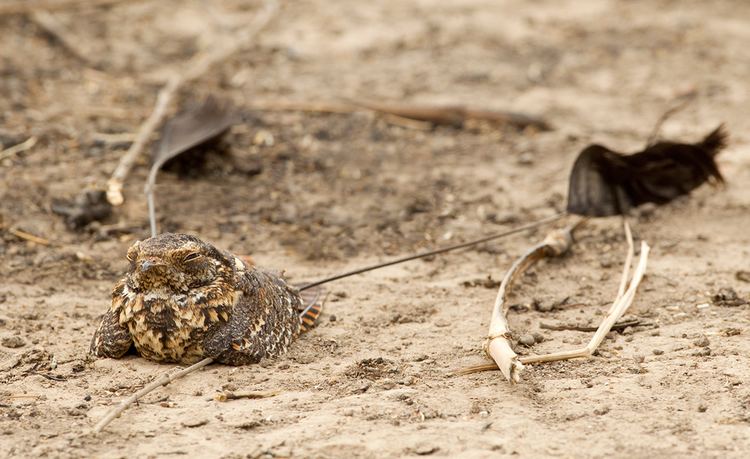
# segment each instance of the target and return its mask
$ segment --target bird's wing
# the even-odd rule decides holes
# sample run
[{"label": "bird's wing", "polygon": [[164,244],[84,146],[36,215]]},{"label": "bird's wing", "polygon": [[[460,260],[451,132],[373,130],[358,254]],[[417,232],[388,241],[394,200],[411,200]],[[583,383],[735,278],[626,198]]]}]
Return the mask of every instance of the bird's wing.
[{"label": "bird's wing", "polygon": [[100,357],[119,358],[123,356],[130,348],[133,343],[132,337],[127,327],[119,323],[120,315],[124,303],[127,299],[123,293],[124,287],[124,280],[120,280],[116,285],[113,291],[112,298],[112,303],[109,309],[102,317],[99,325],[92,338],[90,346],[90,354]]},{"label": "bird's wing", "polygon": [[284,352],[300,331],[300,319],[298,313],[302,304],[299,294],[279,277],[256,269],[252,268],[242,273],[238,282],[238,293],[228,321],[209,330],[204,341],[203,348],[206,356],[215,358],[219,362],[232,365],[240,365],[256,363],[263,358],[278,355]]},{"label": "bird's wing", "polygon": [[622,161],[622,156],[599,145],[591,145],[582,151],[578,156],[569,177],[569,188],[567,209],[569,213],[595,217],[615,215],[625,213],[632,205],[621,185],[632,179],[632,172],[628,164]]}]

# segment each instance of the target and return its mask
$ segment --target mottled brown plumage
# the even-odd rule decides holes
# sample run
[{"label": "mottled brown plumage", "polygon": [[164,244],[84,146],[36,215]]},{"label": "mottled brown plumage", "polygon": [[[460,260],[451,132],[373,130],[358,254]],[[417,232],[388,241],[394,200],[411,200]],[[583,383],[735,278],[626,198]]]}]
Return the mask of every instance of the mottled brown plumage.
[{"label": "mottled brown plumage", "polygon": [[133,345],[138,354],[150,360],[191,364],[209,356],[220,363],[235,365],[256,363],[262,359],[283,353],[300,331],[303,306],[299,292],[277,276],[248,265],[239,258],[189,235],[166,233],[134,244],[129,250],[130,270],[114,287],[111,307],[104,315],[91,343],[90,352],[95,356],[117,358],[123,356]]}]

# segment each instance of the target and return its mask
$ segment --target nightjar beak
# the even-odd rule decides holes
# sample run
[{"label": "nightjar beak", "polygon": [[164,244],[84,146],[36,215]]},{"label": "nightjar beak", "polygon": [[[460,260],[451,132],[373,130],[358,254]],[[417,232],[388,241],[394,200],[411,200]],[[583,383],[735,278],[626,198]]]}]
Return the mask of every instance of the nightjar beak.
[{"label": "nightjar beak", "polygon": [[140,272],[146,273],[160,269],[166,267],[166,265],[152,260],[145,260],[140,263],[139,268]]}]

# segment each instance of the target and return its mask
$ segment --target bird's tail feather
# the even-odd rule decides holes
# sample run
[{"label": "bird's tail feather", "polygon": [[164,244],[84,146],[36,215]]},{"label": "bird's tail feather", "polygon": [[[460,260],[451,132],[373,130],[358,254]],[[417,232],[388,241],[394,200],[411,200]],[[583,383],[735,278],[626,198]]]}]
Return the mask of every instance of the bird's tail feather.
[{"label": "bird's tail feather", "polygon": [[316,287],[300,292],[303,307],[299,312],[301,323],[300,333],[303,333],[310,330],[316,325],[321,314],[326,297],[324,287]]},{"label": "bird's tail feather", "polygon": [[727,132],[724,124],[721,124],[704,138],[699,144],[699,146],[707,151],[714,157],[723,149],[727,146],[728,142],[728,132]]}]

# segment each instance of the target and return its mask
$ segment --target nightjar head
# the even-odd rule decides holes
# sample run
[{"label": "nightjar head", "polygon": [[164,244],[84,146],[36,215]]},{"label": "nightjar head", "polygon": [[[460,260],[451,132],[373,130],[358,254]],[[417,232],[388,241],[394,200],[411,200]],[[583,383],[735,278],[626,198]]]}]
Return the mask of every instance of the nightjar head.
[{"label": "nightjar head", "polygon": [[219,250],[195,237],[186,234],[165,233],[134,243],[128,251],[127,258],[130,262],[130,268],[126,280],[129,287],[136,291],[144,292],[156,289],[165,289],[177,292],[185,292],[191,289],[208,285],[214,282],[220,277],[232,272],[232,261]]}]

